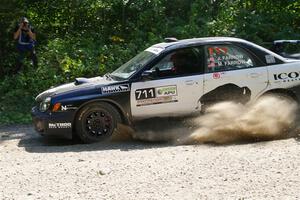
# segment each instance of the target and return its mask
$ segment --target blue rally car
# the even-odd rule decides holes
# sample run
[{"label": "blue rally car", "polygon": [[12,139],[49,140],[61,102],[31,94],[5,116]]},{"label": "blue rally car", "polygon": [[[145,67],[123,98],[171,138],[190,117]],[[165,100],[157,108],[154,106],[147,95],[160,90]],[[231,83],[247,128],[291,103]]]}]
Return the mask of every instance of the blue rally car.
[{"label": "blue rally car", "polygon": [[241,39],[221,37],[204,38],[180,40],[169,38],[166,42],[154,45],[139,54],[110,74],[93,78],[77,78],[74,82],[56,87],[43,92],[36,97],[36,106],[32,108],[32,116],[36,130],[43,135],[58,135],[70,138],[76,134],[85,143],[98,142],[110,138],[119,123],[131,126],[135,125],[138,121],[155,117],[176,117],[192,115],[202,112],[209,106],[220,101],[235,101],[241,103],[253,101],[265,94],[276,94],[298,101],[300,92],[300,64],[299,60],[288,59],[255,44]]}]

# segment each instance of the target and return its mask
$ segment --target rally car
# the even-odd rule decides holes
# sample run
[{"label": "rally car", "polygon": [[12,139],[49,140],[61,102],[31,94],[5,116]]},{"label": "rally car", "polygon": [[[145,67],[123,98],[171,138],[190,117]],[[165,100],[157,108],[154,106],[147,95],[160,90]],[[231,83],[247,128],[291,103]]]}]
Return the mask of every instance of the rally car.
[{"label": "rally car", "polygon": [[300,98],[300,63],[295,60],[287,59],[253,43],[238,38],[220,37],[210,37],[208,38],[200,38],[180,40],[171,37],[165,42],[151,46],[137,55],[112,73],[93,78],[77,78],[74,82],[49,89],[36,97],[36,106],[32,108],[32,115],[36,130],[44,135],[59,135],[71,138],[76,135],[84,142],[88,143],[101,141],[110,138],[119,123],[134,127],[136,123],[143,119],[158,117],[176,117],[193,115],[203,112],[209,106],[221,101],[233,101],[244,104],[257,99],[262,96],[270,93],[287,97],[297,102]]}]

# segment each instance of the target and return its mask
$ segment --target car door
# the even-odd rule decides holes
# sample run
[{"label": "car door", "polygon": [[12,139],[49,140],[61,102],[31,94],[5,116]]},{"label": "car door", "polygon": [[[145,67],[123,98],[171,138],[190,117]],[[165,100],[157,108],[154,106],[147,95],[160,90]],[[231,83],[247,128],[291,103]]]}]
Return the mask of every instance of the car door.
[{"label": "car door", "polygon": [[165,56],[149,70],[147,70],[156,75],[150,80],[142,80],[132,83],[131,90],[131,108],[133,119],[139,119],[153,117],[180,116],[190,114],[199,110],[199,105],[198,101],[203,93],[203,63],[203,59],[200,60],[199,55],[200,51],[199,48],[187,48],[171,52]]},{"label": "car door", "polygon": [[249,101],[254,99],[266,89],[268,84],[268,74],[267,67],[261,65],[253,54],[245,49],[231,44],[221,45],[208,45],[204,47],[206,58],[204,82],[204,94],[200,100],[201,104],[205,104],[209,106],[211,104],[222,101],[233,101],[245,104]]}]

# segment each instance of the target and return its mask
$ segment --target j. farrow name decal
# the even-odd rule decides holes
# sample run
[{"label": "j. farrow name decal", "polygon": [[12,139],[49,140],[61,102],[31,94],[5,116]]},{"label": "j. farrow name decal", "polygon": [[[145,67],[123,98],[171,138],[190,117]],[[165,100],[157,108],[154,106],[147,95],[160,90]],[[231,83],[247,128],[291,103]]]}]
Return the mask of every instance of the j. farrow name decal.
[{"label": "j. farrow name decal", "polygon": [[102,94],[112,93],[125,92],[130,91],[130,87],[129,84],[123,84],[121,85],[115,85],[109,86],[105,86],[101,88]]}]

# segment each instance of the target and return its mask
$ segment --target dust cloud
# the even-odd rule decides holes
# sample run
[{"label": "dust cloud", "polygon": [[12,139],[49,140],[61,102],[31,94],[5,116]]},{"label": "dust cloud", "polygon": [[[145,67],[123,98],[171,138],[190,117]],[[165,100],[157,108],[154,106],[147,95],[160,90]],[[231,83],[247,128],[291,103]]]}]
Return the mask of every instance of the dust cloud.
[{"label": "dust cloud", "polygon": [[258,99],[255,103],[244,105],[231,102],[224,102],[216,104],[209,108],[204,115],[190,118],[178,119],[165,119],[159,118],[146,120],[134,131],[123,128],[122,133],[118,138],[134,139],[152,142],[168,142],[176,144],[190,144],[213,143],[223,144],[241,141],[250,141],[271,140],[292,137],[295,133],[297,110],[298,106],[295,102],[270,96]]},{"label": "dust cloud", "polygon": [[269,96],[260,99],[252,104],[244,105],[231,102],[226,102],[217,104],[208,109],[206,114],[194,120],[194,123],[199,127],[190,134],[182,138],[179,138],[179,143],[203,143],[207,142],[224,143],[229,143],[237,141],[262,140],[269,140],[285,138],[293,136],[297,114],[297,104],[293,101]]}]

